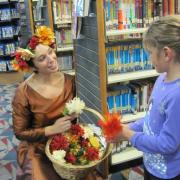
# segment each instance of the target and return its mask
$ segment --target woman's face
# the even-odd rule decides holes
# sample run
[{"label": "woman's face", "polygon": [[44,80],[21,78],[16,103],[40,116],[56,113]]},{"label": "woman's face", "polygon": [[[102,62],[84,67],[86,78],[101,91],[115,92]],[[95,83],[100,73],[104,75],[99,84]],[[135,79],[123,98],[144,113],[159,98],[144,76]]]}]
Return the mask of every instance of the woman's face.
[{"label": "woman's face", "polygon": [[44,45],[40,44],[36,46],[35,51],[35,58],[33,60],[34,65],[36,69],[38,72],[39,73],[44,73],[49,74],[47,73],[57,72],[59,68],[57,61],[57,57],[53,49],[46,45]]}]

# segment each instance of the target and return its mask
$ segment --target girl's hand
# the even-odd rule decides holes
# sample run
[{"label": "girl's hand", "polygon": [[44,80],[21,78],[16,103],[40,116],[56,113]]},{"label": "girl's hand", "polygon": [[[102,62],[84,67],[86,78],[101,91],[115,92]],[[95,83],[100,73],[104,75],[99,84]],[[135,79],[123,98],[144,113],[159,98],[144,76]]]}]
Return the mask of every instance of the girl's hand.
[{"label": "girl's hand", "polygon": [[123,128],[122,131],[118,134],[119,135],[110,139],[108,139],[108,143],[118,143],[125,140],[130,140],[131,138],[135,133],[135,132],[131,130],[128,126],[128,125],[123,124]]},{"label": "girl's hand", "polygon": [[78,116],[74,114],[70,116],[65,116],[56,120],[56,122],[52,125],[45,128],[45,136],[49,136],[54,135],[60,133],[62,133],[70,129],[71,125],[71,121],[75,119]]}]

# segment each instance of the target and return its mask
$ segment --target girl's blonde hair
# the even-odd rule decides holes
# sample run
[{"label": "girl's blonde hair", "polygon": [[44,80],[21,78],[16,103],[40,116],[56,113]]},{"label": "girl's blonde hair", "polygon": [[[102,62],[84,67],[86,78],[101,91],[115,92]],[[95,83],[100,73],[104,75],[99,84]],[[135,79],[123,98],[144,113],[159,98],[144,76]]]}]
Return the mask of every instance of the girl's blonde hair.
[{"label": "girl's blonde hair", "polygon": [[[162,17],[158,20],[153,22],[149,27],[147,31],[144,35],[143,40],[144,47],[147,49],[150,47],[154,47],[160,50],[164,47],[166,46],[173,49],[175,51],[176,55],[176,59],[178,59],[180,55],[180,15],[174,15],[172,16],[168,16]],[[180,63],[180,60],[179,61]]]}]

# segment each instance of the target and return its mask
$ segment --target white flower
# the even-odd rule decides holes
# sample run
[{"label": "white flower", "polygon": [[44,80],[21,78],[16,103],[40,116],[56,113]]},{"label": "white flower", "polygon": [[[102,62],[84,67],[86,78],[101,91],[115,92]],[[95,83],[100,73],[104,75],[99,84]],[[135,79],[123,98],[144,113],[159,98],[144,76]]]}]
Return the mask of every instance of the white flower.
[{"label": "white flower", "polygon": [[92,129],[93,129],[94,132],[97,136],[101,136],[102,135],[102,131],[101,128],[96,126],[97,125],[92,124],[88,124],[88,126]]},{"label": "white flower", "polygon": [[107,145],[105,137],[100,136],[99,139],[100,137],[100,141],[104,149],[105,148],[106,148]]},{"label": "white flower", "polygon": [[66,162],[64,158],[66,154],[67,153],[63,150],[55,150],[57,151],[53,151],[52,157],[57,160],[64,163]]},{"label": "white flower", "polygon": [[79,99],[81,98],[75,97],[74,99],[67,103],[66,104],[66,109],[68,110],[68,114],[71,115],[73,113],[77,114],[81,114],[83,109],[85,108],[85,103],[81,100]]},{"label": "white flower", "polygon": [[90,138],[90,137],[94,136],[94,132],[92,128],[91,130],[91,128],[87,126],[83,126],[82,128],[84,129],[84,135],[83,136],[86,140],[86,138]]}]

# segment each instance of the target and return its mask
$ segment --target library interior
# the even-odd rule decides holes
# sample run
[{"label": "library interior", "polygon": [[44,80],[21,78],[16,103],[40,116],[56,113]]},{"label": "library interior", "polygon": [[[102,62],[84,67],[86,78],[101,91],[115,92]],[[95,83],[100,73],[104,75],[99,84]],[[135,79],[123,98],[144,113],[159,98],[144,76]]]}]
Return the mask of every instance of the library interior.
[{"label": "library interior", "polygon": [[139,180],[180,179],[180,133],[178,129],[180,125],[180,112],[178,108],[180,100],[180,0],[0,0],[0,180],[7,180],[54,180],[58,179],[77,180]]}]

